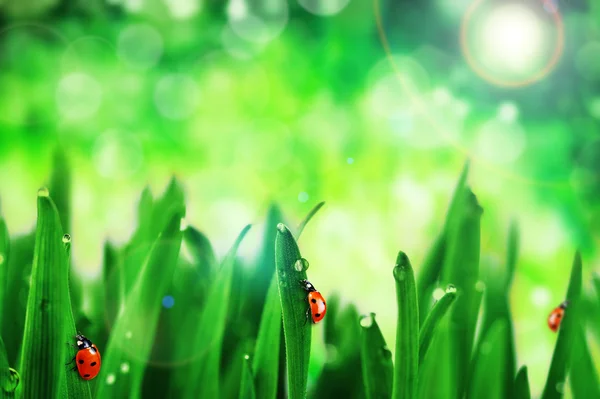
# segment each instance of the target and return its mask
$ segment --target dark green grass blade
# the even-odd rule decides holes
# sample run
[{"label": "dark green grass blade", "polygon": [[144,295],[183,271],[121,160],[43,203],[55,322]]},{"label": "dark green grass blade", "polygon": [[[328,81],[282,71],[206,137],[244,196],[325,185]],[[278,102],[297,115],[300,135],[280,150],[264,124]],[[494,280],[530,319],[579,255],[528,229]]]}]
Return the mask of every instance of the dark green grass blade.
[{"label": "dark green grass blade", "polygon": [[200,280],[204,280],[208,283],[216,271],[217,263],[216,257],[214,251],[210,242],[206,236],[198,230],[191,226],[188,226],[184,232],[184,241],[192,253],[197,266],[198,277]]},{"label": "dark green grass blade", "polygon": [[256,347],[253,359],[253,369],[255,393],[258,398],[271,399],[276,398],[277,393],[278,375],[279,371],[280,343],[282,324],[281,303],[280,305],[277,280],[274,274],[267,295],[256,343]]},{"label": "dark green grass blade", "polygon": [[600,383],[597,376],[595,366],[587,344],[583,320],[580,319],[576,324],[574,334],[573,350],[569,376],[571,389],[575,399],[596,398],[600,398]]},{"label": "dark green grass blade", "polygon": [[103,255],[103,282],[104,298],[105,302],[104,307],[104,322],[109,326],[113,326],[119,310],[125,299],[125,294],[124,279],[121,275],[123,272],[122,263],[119,259],[119,253],[110,242],[106,242],[104,246]]},{"label": "dark green grass blade", "polygon": [[0,332],[4,321],[4,308],[9,299],[6,294],[9,283],[8,278],[8,270],[9,262],[8,264],[10,245],[10,240],[8,230],[4,219],[0,217]]},{"label": "dark green grass blade", "polygon": [[275,245],[275,252],[277,275],[282,312],[285,342],[288,380],[288,394],[290,399],[298,399],[305,398],[306,392],[311,342],[311,322],[306,320],[306,312],[308,305],[306,299],[306,293],[298,281],[308,278],[305,270],[297,271],[294,266],[297,260],[301,258],[300,252],[297,243],[289,229],[284,224],[279,224],[277,228],[277,235]]},{"label": "dark green grass blade", "polygon": [[71,353],[67,352],[66,342],[73,340],[75,329],[69,294],[68,261],[62,240],[63,234],[57,211],[46,190],[42,189],[38,196],[38,215],[31,285],[27,305],[27,310],[19,368],[22,372],[22,394],[24,398],[55,397],[65,394],[68,390],[69,396],[85,398],[90,397],[89,384],[70,372],[68,376],[65,364]]},{"label": "dark green grass blade", "polygon": [[417,392],[419,334],[418,313],[415,281],[412,267],[406,254],[399,252],[393,272],[396,284],[398,315],[396,337],[396,349],[393,388],[393,398],[413,398]]},{"label": "dark green grass blade", "polygon": [[[196,328],[196,334],[189,339],[191,343],[188,348],[191,352],[199,356],[195,362],[190,365],[187,386],[184,386],[183,398],[220,398],[220,369],[223,339],[228,317],[227,312],[231,295],[233,269],[238,248],[251,226],[247,225],[238,236],[232,248],[224,260],[220,269],[208,292],[200,323]],[[190,380],[189,376],[197,376]]]},{"label": "dark green grass blade", "polygon": [[242,399],[255,399],[257,396],[255,392],[254,381],[252,371],[252,369],[249,358],[244,358],[243,361],[242,375],[239,398]]},{"label": "dark green grass blade", "polygon": [[297,231],[296,235],[297,239],[299,239],[304,229],[308,223],[315,215],[325,204],[324,200],[312,208],[306,216],[298,226],[296,231]]},{"label": "dark green grass blade", "polygon": [[565,381],[569,366],[571,352],[573,349],[572,343],[576,338],[576,331],[578,319],[579,300],[581,292],[582,282],[582,266],[581,255],[577,251],[572,267],[571,274],[566,299],[570,302],[560,327],[548,375],[542,396],[542,399],[557,399],[562,397],[562,389],[556,387],[564,386]]},{"label": "dark green grass blade", "polygon": [[519,230],[518,226],[516,222],[512,222],[509,229],[506,260],[507,276],[505,283],[508,291],[513,280],[516,269],[516,265],[518,257],[519,249],[519,242],[520,238]]},{"label": "dark green grass blade", "polygon": [[[165,296],[175,269],[182,239],[180,228],[182,213],[172,213],[171,219],[165,226],[160,238],[155,243],[150,250],[138,276],[137,280],[128,294],[123,308],[119,314],[113,326],[103,361],[103,371],[97,384],[97,396],[109,398],[138,398],[141,394],[141,387],[145,364],[150,356],[159,316],[162,298]],[[123,372],[124,363],[127,367],[127,371]]]},{"label": "dark green grass blade", "polygon": [[17,371],[11,368],[10,367],[5,347],[1,337],[0,338],[0,398],[14,398],[16,395],[16,390],[20,382],[20,377]]},{"label": "dark green grass blade", "polygon": [[514,396],[515,399],[530,399],[531,397],[528,377],[527,366],[522,366],[519,370],[515,379]]},{"label": "dark green grass blade", "polygon": [[499,320],[489,329],[483,338],[475,360],[475,366],[470,383],[470,394],[466,397],[474,399],[480,398],[499,399],[507,398],[513,396],[507,396],[505,390],[504,375],[507,371],[505,364],[506,348],[505,332],[506,326],[504,320]]},{"label": "dark green grass blade", "polygon": [[451,346],[449,330],[449,317],[442,318],[436,330],[429,350],[428,350],[423,362],[419,367],[418,386],[418,393],[417,397],[421,399],[446,399],[455,397],[456,387],[456,383],[452,378],[451,369],[445,366],[454,360],[451,356]]},{"label": "dark green grass blade", "polygon": [[369,326],[363,326],[361,337],[361,347],[362,369],[366,398],[369,399],[386,399],[390,398],[392,394],[393,374],[393,366],[391,353],[388,349],[384,338],[375,319],[375,314],[371,313],[370,317],[372,322]]},{"label": "dark green grass blade", "polygon": [[456,291],[451,289],[450,288],[434,306],[420,329],[419,338],[419,365],[422,365],[432,340],[435,331],[441,320],[450,308],[456,297]]}]

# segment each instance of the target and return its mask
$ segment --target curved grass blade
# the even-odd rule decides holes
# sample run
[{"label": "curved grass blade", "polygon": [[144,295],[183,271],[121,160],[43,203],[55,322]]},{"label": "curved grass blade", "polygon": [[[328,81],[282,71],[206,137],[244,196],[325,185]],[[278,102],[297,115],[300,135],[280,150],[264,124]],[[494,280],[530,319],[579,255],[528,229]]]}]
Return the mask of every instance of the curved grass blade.
[{"label": "curved grass blade", "polygon": [[417,397],[421,399],[442,399],[455,398],[456,386],[456,382],[452,378],[451,369],[447,367],[453,360],[450,348],[451,348],[449,329],[449,317],[442,318],[433,337],[432,342],[422,365],[419,365],[418,386],[418,393]]},{"label": "curved grass blade", "polygon": [[187,398],[220,398],[220,373],[223,338],[228,317],[227,312],[229,305],[231,294],[233,270],[238,248],[251,226],[247,225],[238,236],[233,246],[223,261],[220,269],[208,292],[200,323],[197,328],[195,337],[191,337],[188,348],[192,353],[201,354],[197,361],[193,363],[189,369],[189,375],[195,376],[191,381],[187,375],[186,386],[182,387],[184,391],[180,397]]},{"label": "curved grass blade", "polygon": [[306,312],[307,308],[306,293],[301,286],[299,281],[307,278],[305,270],[297,271],[294,266],[301,257],[297,243],[289,229],[284,224],[278,224],[275,246],[277,276],[282,312],[286,353],[288,381],[288,394],[290,399],[302,399],[306,397],[306,392],[311,342],[311,322],[307,318]]},{"label": "curved grass blade", "polygon": [[[241,379],[239,399],[255,399],[257,396],[255,390],[252,372],[249,357],[246,355],[243,360],[242,379]],[[261,396],[258,397],[262,398]]]},{"label": "curved grass blade", "polygon": [[412,267],[406,253],[399,252],[393,272],[396,284],[398,315],[396,337],[396,346],[395,365],[393,385],[393,398],[414,398],[417,392],[418,357],[419,339],[418,309],[414,276]]},{"label": "curved grass blade", "polygon": [[586,341],[585,330],[583,320],[579,319],[576,325],[574,337],[572,358],[569,375],[571,388],[575,399],[583,398],[600,398],[600,383],[597,375],[595,371],[595,366]]},{"label": "curved grass blade", "polygon": [[512,222],[510,226],[509,231],[507,249],[506,267],[507,271],[507,277],[505,280],[506,287],[507,292],[512,282],[515,272],[519,249],[519,230],[517,222]]},{"label": "curved grass blade", "polygon": [[582,284],[582,262],[580,253],[577,252],[574,259],[566,299],[570,303],[562,321],[555,347],[548,375],[542,396],[542,399],[557,399],[562,397],[562,389],[559,388],[564,385],[569,366],[570,358],[573,347],[572,343],[576,338],[576,331],[579,315],[579,302]]},{"label": "curved grass blade", "polygon": [[514,392],[515,394],[514,399],[531,399],[530,389],[529,384],[528,377],[527,366],[522,366],[518,372],[515,381],[515,385]]},{"label": "curved grass blade", "polygon": [[323,201],[319,203],[314,207],[309,212],[299,225],[298,224],[296,235],[298,241],[304,229],[308,223],[321,208],[325,205],[325,201]]},{"label": "curved grass blade", "polygon": [[273,275],[266,299],[257,339],[252,368],[254,376],[254,385],[257,398],[274,399],[277,395],[277,390],[279,367],[279,354],[282,323],[282,316],[278,290],[277,277]]},{"label": "curved grass blade", "polygon": [[8,263],[10,247],[10,240],[7,227],[4,219],[0,217],[0,328],[3,324],[4,320],[4,307],[8,299],[6,292],[9,284],[8,277]]},{"label": "curved grass blade", "polygon": [[375,313],[370,314],[371,324],[366,326],[361,323],[362,327],[361,347],[362,369],[366,398],[369,399],[386,399],[390,398],[392,394],[393,374],[393,366],[391,353],[387,347],[385,340],[375,319]]},{"label": "curved grass blade", "polygon": [[97,384],[98,388],[97,397],[121,398],[119,397],[138,398],[141,394],[141,387],[145,364],[149,358],[151,352],[159,316],[161,300],[165,296],[174,272],[180,249],[182,238],[180,228],[182,213],[172,213],[169,221],[165,226],[160,238],[156,240],[149,253],[131,290],[126,297],[124,306],[121,310],[113,326],[103,361],[103,372]]},{"label": "curved grass blade", "polygon": [[27,398],[46,397],[58,397],[68,391],[69,396],[81,398],[91,397],[88,383],[80,378],[77,374],[67,373],[66,360],[70,355],[67,351],[66,341],[74,338],[75,328],[70,302],[68,261],[62,240],[63,234],[57,211],[45,188],[38,192],[38,216],[30,292],[27,303],[27,309],[19,369],[22,370],[22,396]]},{"label": "curved grass blade", "polygon": [[475,399],[479,398],[502,399],[512,396],[507,396],[505,391],[504,374],[507,371],[504,365],[506,353],[505,344],[505,333],[506,325],[504,320],[499,320],[493,324],[484,337],[476,355],[474,371],[470,383],[470,394],[466,397]]},{"label": "curved grass blade", "polygon": [[419,338],[419,366],[422,365],[432,340],[435,331],[440,321],[448,311],[448,310],[456,298],[456,290],[447,290],[447,291],[434,306],[420,329]]},{"label": "curved grass blade", "polygon": [[5,346],[3,341],[0,336],[0,398],[14,398],[16,395],[16,391],[19,385],[20,377],[17,371],[11,368],[9,364]]},{"label": "curved grass blade", "polygon": [[417,276],[417,287],[420,325],[422,325],[425,319],[428,314],[428,310],[432,301],[432,295],[435,285],[439,278],[444,260],[446,244],[446,234],[442,233],[436,240],[431,248],[423,265]]}]

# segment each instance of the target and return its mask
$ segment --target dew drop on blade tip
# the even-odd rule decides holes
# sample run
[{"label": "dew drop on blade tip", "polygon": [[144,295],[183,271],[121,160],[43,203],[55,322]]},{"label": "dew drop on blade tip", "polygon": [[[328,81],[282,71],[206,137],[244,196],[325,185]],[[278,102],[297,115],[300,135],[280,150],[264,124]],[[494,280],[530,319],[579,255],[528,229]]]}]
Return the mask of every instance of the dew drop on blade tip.
[{"label": "dew drop on blade tip", "polygon": [[43,187],[39,189],[37,193],[38,197],[48,197],[49,195],[49,190],[45,187]]},{"label": "dew drop on blade tip", "polygon": [[296,271],[300,272],[305,271],[309,268],[309,263],[305,258],[301,258],[296,261],[294,266]]},{"label": "dew drop on blade tip", "polygon": [[285,232],[287,228],[286,227],[283,223],[279,223],[277,226],[277,228],[281,233],[285,233]]}]

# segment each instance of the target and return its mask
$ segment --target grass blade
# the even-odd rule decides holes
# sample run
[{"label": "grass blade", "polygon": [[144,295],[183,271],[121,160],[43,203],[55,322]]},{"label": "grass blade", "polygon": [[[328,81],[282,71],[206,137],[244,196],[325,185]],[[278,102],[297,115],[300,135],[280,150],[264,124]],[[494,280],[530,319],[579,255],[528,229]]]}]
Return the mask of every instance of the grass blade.
[{"label": "grass blade", "polygon": [[419,338],[419,366],[422,365],[430,345],[435,331],[441,320],[448,311],[448,310],[456,298],[456,290],[448,289],[446,292],[434,306],[420,329]]},{"label": "grass blade", "polygon": [[113,326],[107,347],[103,365],[104,377],[98,383],[98,397],[117,398],[123,397],[136,398],[140,396],[145,364],[149,358],[152,348],[160,311],[160,304],[162,299],[166,294],[176,266],[183,234],[180,230],[182,213],[172,213],[171,218],[165,226],[160,238],[156,240],[149,253],[131,290],[128,294],[124,305]]},{"label": "grass blade", "polygon": [[0,397],[5,398],[12,398],[16,396],[16,390],[18,386],[20,381],[20,377],[17,371],[11,368],[9,364],[5,346],[3,341],[0,336]]},{"label": "grass blade", "polygon": [[511,397],[506,395],[503,374],[507,371],[504,365],[505,361],[506,351],[505,347],[506,342],[504,338],[506,326],[504,320],[499,320],[490,328],[482,340],[482,343],[476,356],[474,371],[470,383],[471,387],[470,394],[466,397],[475,399],[480,398],[501,399]]},{"label": "grass blade", "polygon": [[192,353],[201,354],[198,360],[192,364],[189,372],[191,376],[197,376],[190,381],[188,376],[187,385],[179,388],[184,390],[182,398],[220,398],[220,372],[223,341],[227,319],[227,314],[231,293],[233,270],[238,248],[251,226],[247,225],[238,236],[233,246],[223,261],[220,269],[208,292],[200,323],[197,329],[196,336],[191,338],[192,345],[186,344]]},{"label": "grass blade", "polygon": [[325,205],[325,201],[323,201],[319,203],[314,207],[309,212],[299,225],[298,226],[296,235],[298,241],[304,229],[308,223],[321,208]]},{"label": "grass blade", "polygon": [[576,337],[576,331],[579,313],[579,298],[581,293],[582,281],[582,262],[580,253],[577,252],[574,259],[566,298],[569,302],[569,306],[566,311],[560,327],[548,375],[542,396],[542,399],[557,399],[562,397],[562,388],[564,385],[569,366],[570,357],[572,349],[572,343]]},{"label": "grass blade", "polygon": [[288,399],[302,399],[306,397],[306,392],[311,344],[311,322],[307,321],[306,314],[307,305],[306,300],[306,293],[300,285],[299,280],[306,279],[307,275],[304,269],[300,271],[296,270],[294,265],[301,257],[297,243],[289,229],[284,224],[279,224],[275,245],[276,266],[279,292],[282,310],[288,379]]},{"label": "grass blade", "polygon": [[387,347],[385,340],[375,319],[375,314],[371,313],[370,317],[371,321],[371,325],[364,325],[362,322],[361,346],[362,368],[366,399],[386,399],[390,398],[392,394],[393,374],[393,366],[391,353]]},{"label": "grass blade", "polygon": [[518,372],[515,381],[515,385],[514,392],[515,394],[514,399],[530,399],[531,397],[529,385],[527,367],[523,365]]},{"label": "grass blade", "polygon": [[254,386],[257,398],[274,399],[277,395],[277,386],[279,369],[280,343],[282,324],[282,316],[278,290],[277,278],[274,274],[268,291],[258,334],[253,361]]},{"label": "grass blade", "polygon": [[570,380],[570,385],[575,399],[594,398],[600,398],[600,384],[595,369],[594,363],[586,341],[585,330],[583,321],[580,317],[576,325],[571,364],[569,376]]},{"label": "grass blade", "polygon": [[395,370],[393,384],[393,398],[412,398],[416,396],[418,365],[419,331],[417,302],[415,281],[412,267],[408,258],[403,252],[399,252],[394,269],[394,276],[396,283],[398,314],[396,338]]},{"label": "grass blade", "polygon": [[215,254],[211,244],[207,237],[202,233],[193,227],[188,225],[184,232],[183,238],[185,242],[189,247],[193,255],[196,265],[198,265],[197,271],[199,276],[199,279],[204,280],[208,283],[216,271],[217,262]]},{"label": "grass blade", "polygon": [[9,299],[6,294],[9,283],[8,276],[8,264],[10,245],[10,240],[6,224],[3,218],[0,218],[0,326],[1,328],[4,322],[4,304],[8,302]]},{"label": "grass blade", "polygon": [[444,260],[446,244],[446,234],[442,233],[436,240],[431,248],[423,265],[417,276],[417,285],[420,325],[422,325],[428,313],[428,310],[432,301],[432,294],[437,281],[438,281]]},{"label": "grass blade", "polygon": [[256,396],[251,367],[249,357],[246,355],[243,360],[243,368],[241,381],[239,399],[254,399],[258,396]]}]

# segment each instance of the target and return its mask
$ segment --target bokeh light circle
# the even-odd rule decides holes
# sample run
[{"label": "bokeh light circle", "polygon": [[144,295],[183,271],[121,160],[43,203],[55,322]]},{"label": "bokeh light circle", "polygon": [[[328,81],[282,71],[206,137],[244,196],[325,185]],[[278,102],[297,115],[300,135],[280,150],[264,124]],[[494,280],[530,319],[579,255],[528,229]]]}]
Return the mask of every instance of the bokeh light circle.
[{"label": "bokeh light circle", "polygon": [[247,41],[258,44],[265,44],[271,41],[280,35],[287,24],[289,19],[289,9],[287,1],[283,0],[276,0],[268,2],[248,2],[244,0],[231,0],[227,8],[228,24],[232,31],[238,36]]},{"label": "bokeh light circle", "polygon": [[154,100],[156,107],[161,115],[167,118],[177,120],[185,119],[192,115],[196,110],[199,104],[200,98],[200,91],[195,81],[191,76],[184,74],[170,74],[163,77],[157,82],[154,93]]},{"label": "bokeh light circle", "polygon": [[305,10],[316,15],[323,16],[331,16],[339,13],[349,4],[350,0],[298,0],[298,2]]},{"label": "bokeh light circle", "polygon": [[138,171],[142,164],[143,160],[143,151],[141,145],[135,136],[118,130],[109,130],[97,138],[94,147],[92,156],[94,164],[99,175],[106,178],[115,179],[124,179],[129,177]]},{"label": "bokeh light circle", "polygon": [[117,53],[120,59],[131,68],[143,70],[153,67],[159,60],[163,51],[163,40],[161,35],[156,29],[149,25],[145,24],[134,24],[125,28],[120,34],[117,41]]},{"label": "bokeh light circle", "polygon": [[102,98],[102,89],[100,83],[94,78],[86,73],[76,72],[64,76],[60,81],[56,90],[56,101],[59,113],[64,117],[71,120],[79,120],[86,119],[94,115],[98,110],[100,106]]},{"label": "bokeh light circle", "polygon": [[[501,87],[520,87],[532,84],[546,77],[557,64],[563,51],[564,45],[564,28],[561,16],[557,8],[548,13],[553,21],[555,33],[553,50],[544,64],[531,70],[527,64],[528,59],[534,57],[543,43],[543,29],[541,25],[542,21],[533,11],[524,5],[513,3],[493,6],[485,9],[481,22],[475,16],[484,0],[475,0],[467,10],[461,22],[460,43],[463,54],[467,63],[475,73],[488,82]],[[482,34],[485,40],[480,45],[488,50],[476,55],[472,38]],[[510,71],[510,77],[489,63],[500,64],[504,71]],[[475,29],[479,24],[481,31]]]}]

